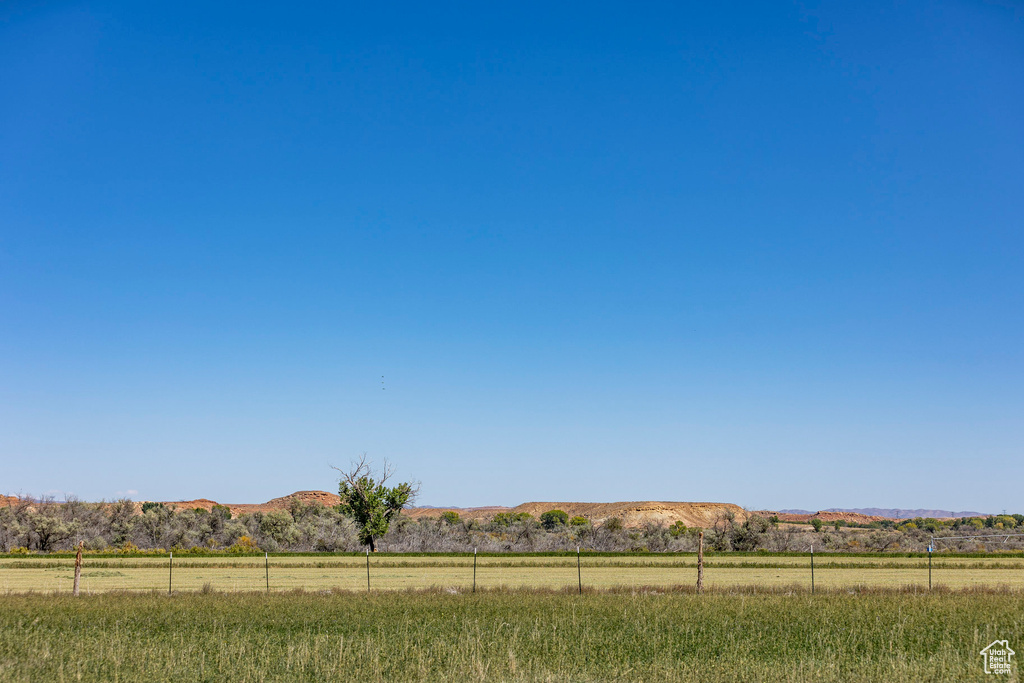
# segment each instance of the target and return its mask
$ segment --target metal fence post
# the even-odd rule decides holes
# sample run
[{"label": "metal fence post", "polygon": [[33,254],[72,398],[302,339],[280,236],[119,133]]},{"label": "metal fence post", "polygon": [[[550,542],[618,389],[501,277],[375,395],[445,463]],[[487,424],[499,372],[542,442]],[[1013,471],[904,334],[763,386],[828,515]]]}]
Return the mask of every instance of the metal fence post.
[{"label": "metal fence post", "polygon": [[928,580],[929,590],[933,589],[932,588],[932,558],[933,546],[929,544],[928,551]]},{"label": "metal fence post", "polygon": [[700,530],[698,534],[697,574],[696,592],[699,594],[703,592],[703,541],[704,535],[703,530]]},{"label": "metal fence post", "polygon": [[172,584],[173,562],[173,553],[172,550],[169,554],[169,577],[168,594],[171,595],[172,591]]},{"label": "metal fence post", "polygon": [[476,582],[477,560],[477,548],[474,548],[474,553],[473,576],[473,593],[477,592],[476,591]]},{"label": "metal fence post", "polygon": [[366,558],[367,580],[367,589],[370,593],[370,573],[369,552],[369,548],[367,548],[366,553]]},{"label": "metal fence post", "polygon": [[265,562],[266,584],[266,590],[269,594],[269,556],[268,552],[265,552]]},{"label": "metal fence post", "polygon": [[581,573],[580,550],[580,545],[577,548],[577,554],[578,576],[579,590],[579,594],[582,595],[582,582]]},{"label": "metal fence post", "polygon": [[813,595],[815,591],[814,570],[814,558],[813,545],[812,543],[810,550],[811,579],[811,592]]}]

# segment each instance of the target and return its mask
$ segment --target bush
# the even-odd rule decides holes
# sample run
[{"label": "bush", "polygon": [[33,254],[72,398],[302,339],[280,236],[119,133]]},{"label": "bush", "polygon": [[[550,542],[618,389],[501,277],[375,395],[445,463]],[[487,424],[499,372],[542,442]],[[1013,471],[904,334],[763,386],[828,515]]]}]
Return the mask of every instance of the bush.
[{"label": "bush", "polygon": [[531,520],[533,516],[528,513],[523,512],[517,513],[510,513],[497,513],[493,518],[491,523],[495,526],[508,527],[515,523]]},{"label": "bush", "polygon": [[142,505],[142,512],[145,513],[152,510],[162,511],[166,509],[163,503],[155,502],[144,502]]},{"label": "bush", "polygon": [[566,525],[569,519],[568,514],[560,510],[550,510],[541,514],[540,521],[546,530],[551,531],[558,527]]},{"label": "bush", "polygon": [[823,524],[820,518],[816,518],[811,519],[811,524],[815,532],[820,532],[822,528]]},{"label": "bush", "polygon": [[251,553],[260,551],[260,547],[254,542],[252,538],[247,535],[243,535],[231,546],[227,549],[229,553],[240,554]]},{"label": "bush", "polygon": [[278,544],[288,544],[296,542],[301,535],[293,520],[292,515],[286,511],[280,510],[270,512],[263,515],[259,523],[259,532],[266,542],[271,540]]},{"label": "bush", "polygon": [[589,524],[589,520],[585,517],[581,516],[575,516],[570,519],[569,524],[572,526],[585,526]]},{"label": "bush", "polygon": [[677,538],[683,535],[687,532],[687,526],[681,521],[676,521],[673,525],[668,528],[669,533],[675,538]]},{"label": "bush", "polygon": [[441,522],[450,525],[455,525],[459,524],[461,520],[459,514],[453,511],[449,510],[441,513],[439,518]]},{"label": "bush", "polygon": [[92,551],[100,551],[108,547],[108,542],[101,536],[95,536],[86,541],[85,548]]},{"label": "bush", "polygon": [[621,519],[617,517],[612,517],[614,518],[607,519],[602,526],[603,529],[614,532],[619,531],[623,529],[623,523]]}]

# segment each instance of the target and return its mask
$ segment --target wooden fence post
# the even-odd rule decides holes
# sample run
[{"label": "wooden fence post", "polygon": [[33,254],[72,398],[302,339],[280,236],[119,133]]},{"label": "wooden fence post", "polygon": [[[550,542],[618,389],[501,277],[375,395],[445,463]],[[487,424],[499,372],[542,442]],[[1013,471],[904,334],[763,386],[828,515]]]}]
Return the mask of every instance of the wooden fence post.
[{"label": "wooden fence post", "polygon": [[703,592],[703,543],[704,533],[701,529],[698,534],[697,574],[696,592],[699,594]]},{"label": "wooden fence post", "polygon": [[82,559],[84,545],[84,541],[80,541],[77,549],[74,572],[73,595],[77,597],[79,595]]}]

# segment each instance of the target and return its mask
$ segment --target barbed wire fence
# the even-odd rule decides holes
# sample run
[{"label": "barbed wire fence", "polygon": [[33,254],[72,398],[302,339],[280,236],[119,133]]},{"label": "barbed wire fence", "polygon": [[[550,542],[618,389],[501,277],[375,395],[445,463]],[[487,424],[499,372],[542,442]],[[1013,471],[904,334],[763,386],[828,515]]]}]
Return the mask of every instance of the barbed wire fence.
[{"label": "barbed wire fence", "polygon": [[[735,567],[729,567],[727,563],[717,563],[713,561],[728,555],[724,553],[712,555],[712,563],[705,568],[704,558],[700,547],[696,555],[696,566],[685,564],[651,562],[656,556],[651,555],[640,557],[634,566],[603,564],[603,554],[587,556],[577,546],[575,556],[576,580],[576,592],[582,595],[584,591],[583,568],[586,563],[588,570],[596,573],[613,571],[620,572],[615,578],[621,578],[621,582],[609,581],[607,572],[603,577],[591,578],[590,588],[648,587],[648,583],[644,577],[645,570],[653,568],[680,569],[679,582],[669,583],[665,581],[664,575],[650,583],[649,588],[692,585],[693,578],[697,579],[696,592],[700,593],[705,577],[705,573],[708,569],[711,576],[722,571],[742,571],[746,569],[760,569],[755,563],[737,562]],[[966,565],[952,565],[940,562],[937,567],[933,566],[933,556],[938,555],[945,558],[965,558],[973,556],[973,551],[963,549],[966,544],[974,544],[975,548],[974,552],[982,548],[988,549],[995,545],[1018,551],[1017,542],[1024,537],[1024,533],[1005,532],[997,533],[980,533],[952,535],[931,535],[927,551],[927,584],[929,591],[935,587],[934,570],[939,568],[941,576],[947,572],[969,571],[973,568]],[[824,571],[824,588],[827,592],[841,586],[848,588],[852,585],[862,586],[866,588],[887,586],[886,580],[870,576],[875,567],[867,566],[863,563],[858,565],[854,557],[850,567],[836,566],[835,562],[828,561],[842,556],[842,553],[825,553],[823,566],[815,567],[815,555],[822,557],[812,543],[804,556],[809,564],[801,565],[810,571],[806,579],[800,580],[798,574],[790,575],[799,579],[791,585],[798,587],[802,581],[807,581],[806,588],[813,595],[819,587],[816,572]],[[563,566],[558,563],[556,558],[551,558],[552,562],[545,565],[543,560],[536,564],[530,564],[528,560],[519,568],[515,563],[515,559],[510,562],[484,562],[480,568],[486,571],[493,580],[496,576],[495,571],[508,570],[508,580],[501,579],[492,587],[541,586],[551,587],[554,582],[550,580],[553,575],[561,576],[561,574],[550,574],[569,568],[571,560]],[[396,564],[380,564],[371,561],[372,555],[366,551],[365,560],[366,591],[377,589],[385,590],[438,587],[437,574],[431,575],[431,570],[442,569],[456,570],[462,566],[458,564],[458,558],[451,564],[439,563],[434,567],[422,564],[414,564],[402,570],[414,571],[419,568],[425,568],[424,579],[418,586],[415,580],[411,582],[396,582],[394,576],[388,576],[386,572],[401,567],[401,560]],[[294,573],[295,567],[275,566],[270,562],[269,553],[264,553],[263,563],[258,563],[258,559],[254,559],[253,568],[263,569],[259,588],[269,593],[273,590],[332,588],[310,577],[297,577]],[[187,557],[184,561],[174,557],[174,553],[169,553],[165,563],[167,593],[172,594],[176,592],[193,590],[197,580],[193,577],[185,578],[193,571],[201,569],[209,570],[214,568],[209,565],[202,567],[190,566],[189,560],[203,561],[200,557],[192,558]],[[856,572],[862,570],[866,572],[866,581],[862,584],[836,584],[833,572],[838,569]],[[478,590],[478,551],[474,548],[472,559],[467,558],[466,571],[467,588],[471,587],[472,593]],[[908,586],[914,583],[913,579],[916,566],[924,570],[924,566],[915,563],[912,555],[907,558],[905,567],[891,565],[886,568],[884,560],[879,562],[877,569],[896,569],[907,572],[907,577],[912,580],[904,586]],[[764,567],[784,571],[801,569],[799,556],[793,558],[792,564],[786,563],[782,565],[772,564],[772,555],[765,555],[758,559],[765,560]],[[992,578],[1006,577],[1006,571],[985,577],[975,585],[1016,585],[1024,583],[1024,571],[1020,573],[1021,578],[1006,582],[991,581]],[[751,582],[747,584],[732,582],[720,585],[740,587],[779,587],[782,583],[767,581],[762,582],[753,576]],[[75,583],[77,587],[82,568],[88,570],[89,558],[81,560],[76,559]],[[536,581],[537,575],[527,578],[516,576],[516,569],[546,573],[540,582]],[[128,582],[122,587],[105,588],[105,590],[151,590],[151,588],[131,587]],[[1024,570],[1024,566],[1015,563],[1009,566],[998,566],[993,569],[1014,571],[1018,569]],[[359,565],[350,566],[343,561],[338,563],[337,570],[354,569]],[[277,585],[273,586],[272,569],[279,569]],[[999,561],[1000,555],[986,553],[987,559]],[[687,566],[697,574],[687,581]],[[449,577],[457,584],[460,580],[456,572]],[[917,585],[923,583],[921,574],[915,574],[919,577]],[[157,569],[160,565],[154,562],[152,569]],[[894,555],[889,561],[896,560],[900,555]],[[394,555],[388,554],[387,559],[394,560]],[[243,586],[248,583],[249,579],[242,579]],[[204,592],[210,584],[207,583],[203,585]],[[243,561],[250,558],[239,557],[238,560]],[[239,589],[236,576],[235,590]],[[987,570],[984,566],[973,569]],[[963,581],[960,581],[961,585],[971,585]],[[520,559],[516,554],[509,557]],[[379,569],[386,570],[382,576]],[[573,585],[567,581],[566,588]],[[378,567],[378,571],[374,571],[374,564]],[[139,566],[139,570],[150,571]],[[85,577],[86,581],[90,578],[87,573]],[[26,588],[31,592],[35,587]],[[4,592],[12,592],[7,587]],[[336,588],[343,588],[340,583]],[[583,558],[589,561],[584,564]],[[300,572],[306,570],[299,567]],[[123,571],[131,571],[130,567]],[[1019,559],[1018,555],[1012,558]]]}]

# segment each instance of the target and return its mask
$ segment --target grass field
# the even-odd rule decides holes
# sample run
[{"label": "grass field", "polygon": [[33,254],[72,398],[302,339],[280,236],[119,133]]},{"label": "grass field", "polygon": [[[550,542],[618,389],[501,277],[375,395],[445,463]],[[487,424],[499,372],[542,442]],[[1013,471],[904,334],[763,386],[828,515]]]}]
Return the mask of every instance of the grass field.
[{"label": "grass field", "polygon": [[[700,595],[644,591],[588,592],[518,590],[453,595],[445,591],[358,593],[276,593],[102,594],[75,599],[64,595],[0,595],[0,681],[265,681],[547,681],[986,681],[979,651],[994,639],[1008,639],[1013,648],[1024,642],[1024,597],[1021,593],[872,591],[851,595],[844,591],[826,591],[815,596],[715,591]],[[1000,681],[1018,681],[1016,663],[1012,674]]]},{"label": "grass field", "polygon": [[[696,581],[696,558],[690,555],[583,556],[581,573],[585,588],[688,586]],[[820,589],[861,587],[876,588],[928,587],[927,558],[882,555],[850,557],[832,555],[815,558],[815,587]],[[473,587],[473,556],[379,555],[370,558],[370,585],[375,591],[442,587],[467,591]],[[705,584],[710,587],[758,587],[768,589],[810,590],[811,573],[808,557],[758,555],[739,556],[717,555],[705,561]],[[277,556],[269,558],[270,591],[324,589],[367,590],[366,558],[359,556]],[[561,588],[578,586],[576,557],[507,555],[478,558],[476,583],[479,588]],[[219,591],[249,591],[267,589],[267,568],[263,557],[187,557],[174,559],[172,585],[174,591],[197,591],[206,586]],[[113,591],[168,590],[168,558],[151,557],[85,557],[81,589],[87,593]],[[932,582],[934,587],[1005,587],[1024,590],[1024,557],[969,558],[940,555],[933,560]],[[73,558],[32,557],[0,559],[0,592],[9,593],[70,591],[73,578]]]}]

